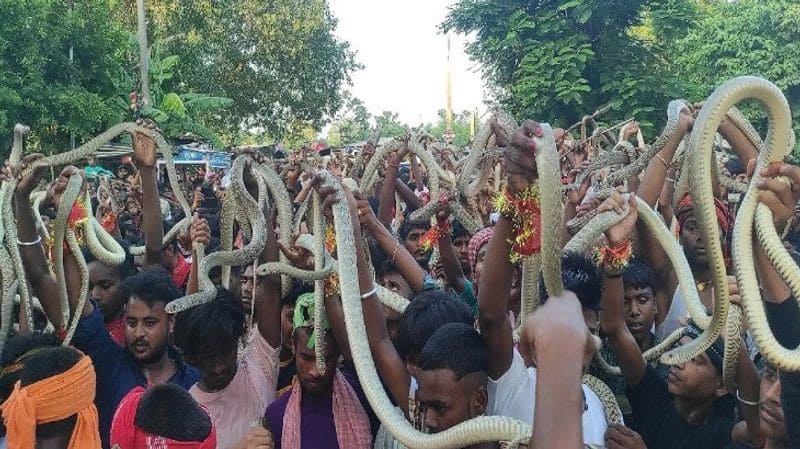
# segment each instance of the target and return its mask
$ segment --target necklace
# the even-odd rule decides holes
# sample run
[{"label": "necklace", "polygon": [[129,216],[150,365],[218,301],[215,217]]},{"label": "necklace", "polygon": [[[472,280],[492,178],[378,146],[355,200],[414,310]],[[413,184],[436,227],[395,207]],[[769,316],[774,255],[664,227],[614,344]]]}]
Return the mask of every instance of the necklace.
[{"label": "necklace", "polygon": [[697,289],[699,292],[703,292],[705,289],[711,285],[712,281],[709,281],[705,282],[700,282],[696,284],[697,288]]}]

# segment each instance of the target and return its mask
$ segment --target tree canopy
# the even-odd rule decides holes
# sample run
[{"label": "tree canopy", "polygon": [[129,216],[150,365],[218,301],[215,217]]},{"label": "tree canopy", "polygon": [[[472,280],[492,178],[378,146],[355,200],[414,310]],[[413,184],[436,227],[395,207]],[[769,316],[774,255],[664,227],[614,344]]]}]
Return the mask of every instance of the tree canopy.
[{"label": "tree canopy", "polygon": [[334,36],[336,20],[330,12],[326,0],[271,0],[256,2],[245,0],[190,0],[178,2],[163,0],[147,0],[151,35],[162,44],[165,54],[180,55],[181,61],[174,82],[187,90],[232,99],[234,103],[217,117],[215,126],[226,130],[233,141],[253,129],[262,130],[275,137],[280,137],[300,127],[311,126],[318,129],[344,105],[343,88],[350,83],[349,74],[358,67],[349,45]]},{"label": "tree canopy", "polygon": [[[118,103],[110,100],[117,95],[134,62],[131,58],[133,47],[130,37],[112,16],[106,0],[83,0],[76,2],[72,10],[61,0],[0,0],[0,79],[0,157],[7,157],[14,123],[22,123],[32,127],[34,149],[47,152],[67,150],[72,132],[79,141],[102,129],[120,115]],[[74,57],[70,61],[70,48]]]},{"label": "tree canopy", "polygon": [[611,109],[602,119],[619,120],[634,116],[642,121],[645,129],[651,132],[665,121],[664,110],[669,100],[676,98],[701,101],[726,79],[741,75],[761,75],[776,83],[786,94],[795,111],[800,107],[799,56],[800,5],[790,0],[738,0],[734,2],[702,0],[461,0],[452,7],[442,26],[442,30],[475,34],[466,48],[472,59],[482,64],[485,82],[498,102],[520,118],[536,118],[567,127],[584,116],[610,103]]}]

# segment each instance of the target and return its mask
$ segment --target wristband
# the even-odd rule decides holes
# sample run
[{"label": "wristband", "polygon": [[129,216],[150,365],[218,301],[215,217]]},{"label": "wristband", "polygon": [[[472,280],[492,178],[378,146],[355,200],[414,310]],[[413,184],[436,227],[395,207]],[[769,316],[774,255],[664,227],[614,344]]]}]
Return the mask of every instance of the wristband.
[{"label": "wristband", "polygon": [[17,239],[17,244],[20,246],[34,246],[40,244],[42,241],[41,235],[38,235],[36,239],[30,242],[24,242]]},{"label": "wristband", "polygon": [[365,300],[377,294],[377,286],[374,286],[371,290],[361,295],[361,299],[364,300]]}]

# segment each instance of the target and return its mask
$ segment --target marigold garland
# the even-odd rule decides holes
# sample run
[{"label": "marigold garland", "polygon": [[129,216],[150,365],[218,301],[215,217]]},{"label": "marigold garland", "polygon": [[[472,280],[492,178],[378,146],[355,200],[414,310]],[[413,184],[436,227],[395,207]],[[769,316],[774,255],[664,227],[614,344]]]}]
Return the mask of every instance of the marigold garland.
[{"label": "marigold garland", "polygon": [[611,274],[620,274],[628,267],[632,254],[632,244],[631,240],[626,240],[614,246],[605,245],[600,247],[595,247],[592,252],[592,258],[598,266],[602,266],[606,273]]},{"label": "marigold garland", "polygon": [[446,235],[450,235],[450,227],[449,222],[445,221],[431,226],[429,230],[420,238],[420,247],[426,251],[430,251],[437,246],[440,239]]},{"label": "marigold garland", "polygon": [[[89,214],[84,200],[79,198],[74,204],[67,218],[67,228],[73,230],[80,245],[84,245],[83,230],[83,225],[87,223],[89,219]],[[54,230],[55,220],[50,220],[48,224],[49,235],[51,236],[47,243],[48,252],[50,256],[49,260],[52,267],[54,240]],[[66,240],[63,243],[64,255],[71,254],[71,249]]]},{"label": "marigold garland", "polygon": [[494,207],[496,211],[512,222],[513,239],[511,240],[512,246],[509,256],[511,262],[515,263],[524,257],[540,252],[541,248],[541,224],[540,193],[538,184],[533,184],[523,191],[513,194],[506,188],[497,196],[494,202]]},{"label": "marigold garland", "polygon": [[329,223],[326,227],[325,240],[325,245],[326,249],[329,254],[334,255],[336,250],[337,245],[335,229],[333,223]]},{"label": "marigold garland", "polygon": [[339,280],[338,273],[334,272],[324,281],[324,294],[326,298],[330,298],[339,295]]},{"label": "marigold garland", "polygon": [[105,213],[101,221],[101,226],[109,233],[113,233],[117,226],[117,214],[112,211]]}]

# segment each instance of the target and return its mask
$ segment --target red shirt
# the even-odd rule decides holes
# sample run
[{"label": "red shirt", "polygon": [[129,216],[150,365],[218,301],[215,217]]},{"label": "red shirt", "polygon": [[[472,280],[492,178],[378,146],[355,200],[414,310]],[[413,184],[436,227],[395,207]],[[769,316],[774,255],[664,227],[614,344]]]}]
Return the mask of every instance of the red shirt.
[{"label": "red shirt", "polygon": [[114,342],[120,346],[125,348],[124,322],[123,318],[119,318],[106,324],[106,328]]},{"label": "red shirt", "polygon": [[191,268],[191,263],[187,262],[185,258],[180,255],[176,255],[176,259],[177,261],[172,273],[172,277],[173,281],[177,287],[182,289],[186,286],[190,272]]}]

